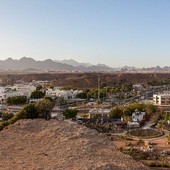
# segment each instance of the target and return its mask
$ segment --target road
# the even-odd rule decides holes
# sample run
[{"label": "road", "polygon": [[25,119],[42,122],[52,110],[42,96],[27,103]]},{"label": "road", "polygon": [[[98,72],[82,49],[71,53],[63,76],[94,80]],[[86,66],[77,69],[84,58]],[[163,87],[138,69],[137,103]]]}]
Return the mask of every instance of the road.
[{"label": "road", "polygon": [[142,128],[143,129],[150,129],[152,125],[156,124],[153,122],[153,119],[149,120]]}]

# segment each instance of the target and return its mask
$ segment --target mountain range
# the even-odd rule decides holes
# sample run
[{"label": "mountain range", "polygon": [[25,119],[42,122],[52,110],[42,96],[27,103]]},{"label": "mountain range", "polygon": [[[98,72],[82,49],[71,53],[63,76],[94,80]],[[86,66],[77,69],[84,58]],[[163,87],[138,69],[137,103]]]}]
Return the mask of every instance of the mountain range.
[{"label": "mountain range", "polygon": [[113,72],[117,71],[122,72],[170,72],[170,66],[161,67],[159,66],[147,68],[140,68],[125,66],[121,68],[113,68],[108,66],[104,64],[101,64],[93,65],[89,63],[80,63],[72,59],[66,60],[53,60],[49,59],[42,61],[38,61],[32,58],[23,57],[23,58],[17,60],[15,59],[9,58],[5,60],[0,60],[0,72],[13,71],[26,72],[30,73],[31,72]]},{"label": "mountain range", "polygon": [[60,60],[62,61],[57,60],[53,60],[49,59],[42,61],[36,61],[35,59],[31,58],[24,57],[18,60],[17,60],[10,58],[9,58],[5,60],[0,60],[0,71],[15,71],[34,72],[38,72],[43,71],[48,72],[52,71],[56,72],[59,71],[74,72],[78,71],[79,72],[85,72],[102,71],[107,72],[114,71],[114,69],[108,66],[101,64],[94,65],[87,63],[80,63],[72,59],[68,60]]}]

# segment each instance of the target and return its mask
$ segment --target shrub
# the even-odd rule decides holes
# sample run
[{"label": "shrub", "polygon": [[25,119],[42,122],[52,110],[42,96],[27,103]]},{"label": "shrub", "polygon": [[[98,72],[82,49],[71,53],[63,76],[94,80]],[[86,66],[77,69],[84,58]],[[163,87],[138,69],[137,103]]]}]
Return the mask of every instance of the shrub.
[{"label": "shrub", "polygon": [[140,137],[136,144],[139,145],[140,144],[144,144],[144,140],[141,138]]},{"label": "shrub", "polygon": [[76,116],[78,112],[78,110],[74,109],[68,109],[64,111],[63,114],[66,119],[68,119],[76,117]]},{"label": "shrub", "polygon": [[1,131],[4,127],[14,123],[18,120],[21,119],[32,119],[39,118],[39,117],[48,119],[50,118],[50,114],[49,114],[51,110],[54,106],[54,103],[52,102],[48,99],[43,99],[43,100],[36,104],[37,105],[33,104],[29,104],[24,107],[23,108],[22,110],[15,114],[12,118],[7,121],[0,123],[0,129]]},{"label": "shrub", "polygon": [[123,110],[119,107],[114,108],[111,112],[110,115],[111,118],[120,118],[122,116],[123,112]]},{"label": "shrub", "polygon": [[126,141],[126,146],[132,146],[132,143],[128,141],[127,143]]},{"label": "shrub", "polygon": [[38,118],[38,114],[37,109],[34,104],[29,104],[27,105],[22,109],[20,113],[22,118],[23,115],[23,118],[31,119]]},{"label": "shrub", "polygon": [[7,121],[3,121],[5,122],[0,123],[0,131],[4,129],[3,128],[9,125],[9,122]]},{"label": "shrub", "polygon": [[10,119],[14,116],[14,114],[10,112],[3,112],[1,115],[3,121],[6,121]]}]

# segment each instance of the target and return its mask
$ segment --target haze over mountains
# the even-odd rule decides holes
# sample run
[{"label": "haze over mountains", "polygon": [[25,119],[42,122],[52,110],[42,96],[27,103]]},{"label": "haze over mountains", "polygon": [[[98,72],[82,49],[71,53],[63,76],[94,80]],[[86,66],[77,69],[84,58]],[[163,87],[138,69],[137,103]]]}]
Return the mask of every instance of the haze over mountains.
[{"label": "haze over mountains", "polygon": [[74,67],[81,66],[88,67],[93,65],[89,63],[80,63],[72,59],[68,59],[68,60],[65,59],[60,61],[58,60],[53,60],[56,62],[62,63],[74,66]]},{"label": "haze over mountains", "polygon": [[11,70],[19,71],[23,70],[24,71],[30,71],[34,72],[39,71],[69,71],[67,72],[76,71],[107,71],[113,71],[114,69],[108,66],[101,64],[96,65],[92,65],[88,63],[79,63],[76,61],[71,59],[69,60],[63,60],[61,61],[48,59],[43,61],[37,61],[32,58],[22,57],[24,58],[18,59],[20,60],[15,60],[11,58],[9,58],[5,60],[0,60],[0,70],[3,71]]},{"label": "haze over mountains", "polygon": [[93,65],[89,63],[80,63],[72,59],[67,60],[63,60],[59,61],[60,60],[53,60],[49,59],[42,61],[37,61],[32,58],[31,58],[24,57],[18,60],[17,60],[10,58],[9,58],[5,60],[0,60],[0,70],[1,72],[6,71],[14,71],[33,72],[48,72],[52,71],[56,72],[60,71],[61,72],[101,72],[99,71],[108,72],[120,71],[127,72],[170,72],[170,66],[160,67],[159,66],[147,68],[141,68],[131,67],[125,66],[121,68],[113,68],[106,65],[102,64]]}]

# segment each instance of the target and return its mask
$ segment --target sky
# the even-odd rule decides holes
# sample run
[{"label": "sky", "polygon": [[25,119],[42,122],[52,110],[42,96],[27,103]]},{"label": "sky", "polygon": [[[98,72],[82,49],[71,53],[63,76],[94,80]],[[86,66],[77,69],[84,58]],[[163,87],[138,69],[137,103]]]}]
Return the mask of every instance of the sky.
[{"label": "sky", "polygon": [[54,60],[73,59],[79,62],[82,62],[94,64],[102,63],[113,67],[128,66],[145,67],[158,66],[170,66],[170,0],[0,0],[0,60],[4,60],[10,57],[14,59],[19,59],[23,57],[31,57],[37,60],[41,60],[50,59]]}]

